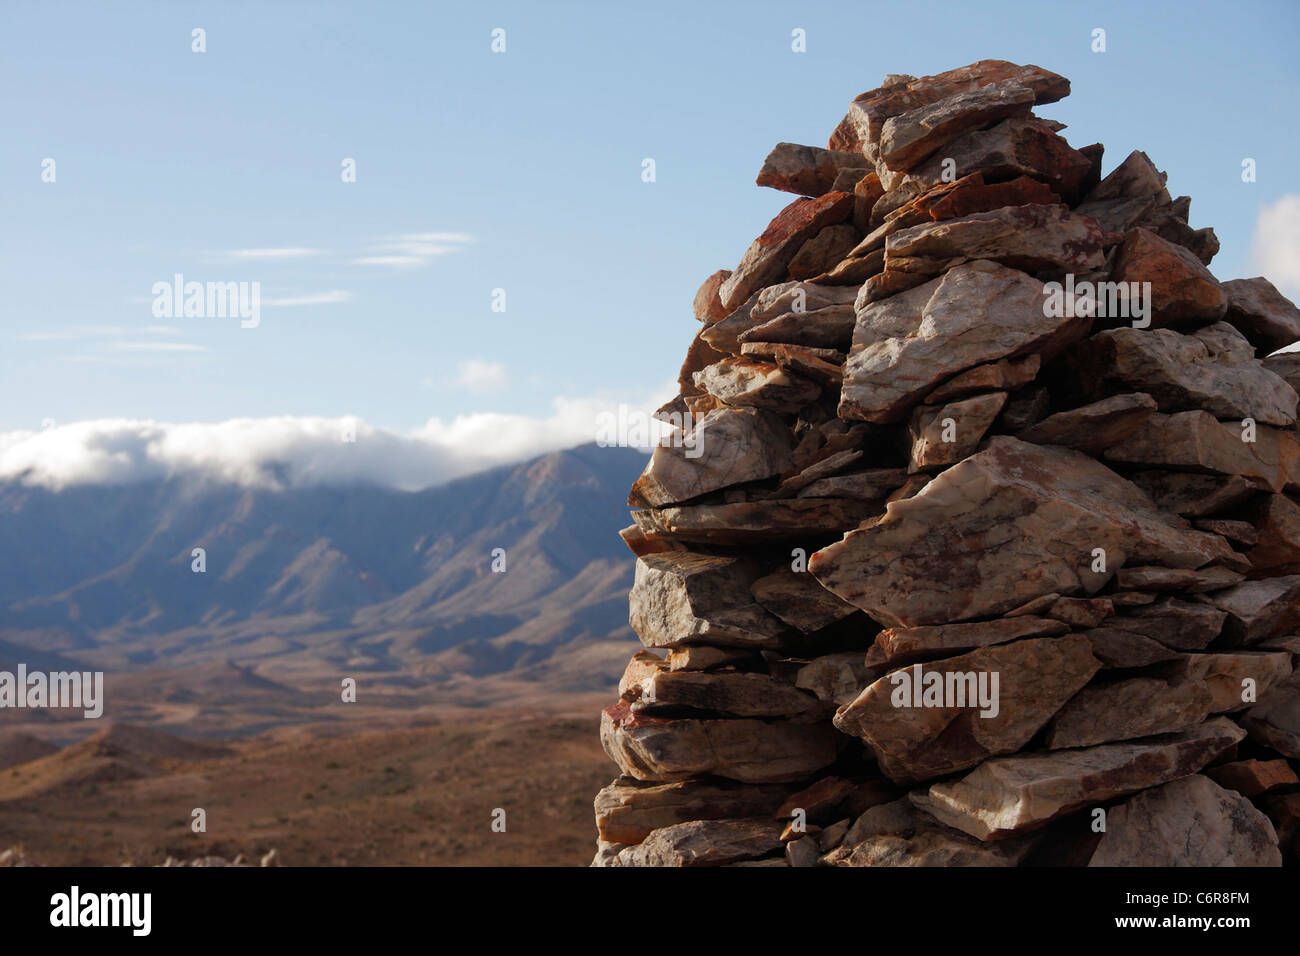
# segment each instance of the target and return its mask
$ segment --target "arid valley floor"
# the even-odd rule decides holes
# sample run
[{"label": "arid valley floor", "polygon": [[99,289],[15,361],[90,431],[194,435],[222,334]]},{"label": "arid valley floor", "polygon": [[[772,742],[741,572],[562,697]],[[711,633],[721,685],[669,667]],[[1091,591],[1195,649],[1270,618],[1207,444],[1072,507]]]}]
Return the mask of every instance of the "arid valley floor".
[{"label": "arid valley floor", "polygon": [[[535,684],[372,691],[356,704],[317,703],[330,697],[305,690],[285,703],[284,689],[235,668],[218,666],[184,675],[161,673],[134,675],[110,690],[130,722],[89,721],[73,714],[23,723],[15,710],[0,727],[0,850],[18,846],[29,861],[47,865],[154,865],[209,856],[252,861],[276,848],[282,865],[586,865],[594,847],[591,796],[612,776],[598,739],[599,693],[549,699]],[[199,807],[206,812],[206,832],[191,831],[192,812]],[[175,703],[127,707],[131,695]],[[505,810],[505,832],[492,829],[496,809]],[[501,701],[476,708],[459,701]]]}]

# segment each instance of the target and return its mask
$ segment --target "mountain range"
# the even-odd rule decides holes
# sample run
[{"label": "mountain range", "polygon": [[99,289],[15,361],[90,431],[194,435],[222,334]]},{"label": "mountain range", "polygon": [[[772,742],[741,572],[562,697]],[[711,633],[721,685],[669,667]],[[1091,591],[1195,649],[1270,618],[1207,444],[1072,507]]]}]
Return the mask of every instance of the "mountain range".
[{"label": "mountain range", "polygon": [[[263,489],[182,477],[117,485],[79,485],[56,490],[10,481],[0,484],[0,664],[20,657],[30,665],[78,665],[115,672],[185,668],[223,662],[279,681],[380,673],[401,687],[461,675],[561,673],[567,686],[590,690],[608,683],[634,638],[627,624],[627,596],[634,560],[616,533],[628,523],[626,492],[646,462],[641,451],[587,445],[413,493],[370,486]],[[195,570],[195,549],[203,549],[203,571]]]}]

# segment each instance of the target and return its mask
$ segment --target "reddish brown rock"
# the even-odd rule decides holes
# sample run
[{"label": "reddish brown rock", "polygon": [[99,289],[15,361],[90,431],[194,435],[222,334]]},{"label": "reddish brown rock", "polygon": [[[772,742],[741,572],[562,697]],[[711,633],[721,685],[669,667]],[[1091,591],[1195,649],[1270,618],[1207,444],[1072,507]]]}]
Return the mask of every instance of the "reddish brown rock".
[{"label": "reddish brown rock", "polygon": [[1025,117],[1036,100],[1036,92],[1013,81],[1004,83],[993,83],[975,90],[955,94],[890,117],[882,123],[880,139],[880,159],[890,170],[907,170],[942,146],[949,140],[967,130],[987,126],[997,121],[1015,116]]},{"label": "reddish brown rock", "polygon": [[1042,825],[1075,810],[1192,774],[1230,750],[1245,733],[1227,718],[1216,718],[1190,731],[1138,741],[1103,745],[1091,748],[1000,757],[989,760],[961,779],[932,785],[925,797],[912,796],[913,802],[942,821],[982,840],[997,839]]},{"label": "reddish brown rock", "polygon": [[1198,684],[1205,687],[1211,695],[1210,713],[1228,713],[1243,710],[1260,700],[1275,686],[1279,685],[1290,676],[1293,670],[1289,654],[1284,652],[1267,652],[1245,651],[1230,653],[1190,654],[1181,656],[1175,664],[1169,666],[1168,671],[1178,681]]},{"label": "reddish brown rock", "polygon": [[784,479],[772,497],[791,497],[804,488],[815,483],[821,479],[835,474],[855,464],[862,458],[863,452],[858,449],[845,449],[818,460],[791,477]]},{"label": "reddish brown rock", "polygon": [[839,413],[841,418],[877,422],[895,422],[942,381],[977,365],[1034,352],[1048,357],[1086,333],[1090,319],[1044,316],[1040,283],[1023,273],[989,262],[976,262],[962,266],[894,298],[868,304],[858,310],[852,350],[846,364]]},{"label": "reddish brown rock", "polygon": [[1121,442],[1137,431],[1156,409],[1156,403],[1151,397],[1141,393],[1118,395],[1078,408],[1051,415],[1017,434],[1020,440],[1040,444],[1057,445],[1097,455],[1105,449]]},{"label": "reddish brown rock", "polygon": [[1144,560],[1173,567],[1199,567],[1211,560],[1210,535],[1181,529],[1176,518],[1160,513],[1137,489],[1095,461],[1072,451],[997,437],[986,449],[939,475],[914,497],[891,503],[885,515],[811,556],[810,569],[825,586],[887,626],[937,624],[1005,613],[1038,596],[1054,592],[1062,595],[1096,592],[1114,573],[1093,571],[1094,549],[1103,548],[1112,568]]},{"label": "reddish brown rock", "polygon": [[1297,394],[1292,387],[1256,360],[1251,344],[1227,323],[1218,323],[1185,335],[1169,329],[1143,330],[1122,327],[1094,335],[1072,350],[1068,359],[1084,397],[1096,399],[1116,392],[1139,391],[1153,397],[1162,413],[1200,409],[1222,419],[1252,419],[1265,424],[1288,426],[1296,421]]},{"label": "reddish brown rock", "polygon": [[764,818],[755,819],[694,821],[677,824],[652,831],[641,843],[621,850],[618,855],[618,866],[656,866],[660,867],[723,866],[761,858],[781,849],[780,826]]},{"label": "reddish brown rock", "polygon": [[1046,387],[1039,385],[1032,385],[1010,396],[1000,421],[999,431],[1014,434],[1047,417],[1051,409],[1051,395]]},{"label": "reddish brown rock", "polygon": [[1155,328],[1184,324],[1196,324],[1221,319],[1227,310],[1227,296],[1213,276],[1189,250],[1167,241],[1147,229],[1135,228],[1129,232],[1120,250],[1111,277],[1112,281],[1130,283],[1151,282],[1150,321]]},{"label": "reddish brown rock", "polygon": [[825,861],[834,866],[905,867],[1005,867],[1018,865],[1036,845],[1038,839],[1033,835],[990,843],[984,843],[939,822],[928,814],[915,808],[909,799],[904,798],[869,809],[853,825],[842,841],[842,848]]},{"label": "reddish brown rock", "polygon": [[1222,567],[1209,567],[1197,570],[1189,569],[1174,569],[1158,567],[1126,567],[1119,570],[1116,576],[1116,583],[1119,588],[1160,592],[1173,591],[1189,594],[1220,590],[1238,583],[1244,579],[1244,575]]},{"label": "reddish brown rock", "polygon": [[1224,519],[1199,519],[1193,522],[1198,529],[1207,531],[1221,535],[1236,543],[1249,547],[1258,544],[1261,536],[1250,522]]},{"label": "reddish brown rock", "polygon": [[967,217],[918,225],[895,232],[886,239],[886,270],[895,269],[894,260],[907,258],[928,260],[932,264],[913,268],[908,271],[934,274],[961,262],[986,259],[1031,273],[1093,272],[1105,264],[1102,250],[1103,234],[1093,219],[1072,214],[1065,205],[1019,205],[973,214]]},{"label": "reddish brown rock", "polygon": [[664,647],[700,641],[735,647],[777,647],[787,627],[754,600],[749,588],[762,573],[754,563],[736,558],[697,554],[686,550],[645,555],[637,560],[634,584],[629,595],[630,625],[647,647]]},{"label": "reddish brown rock", "polygon": [[756,179],[756,184],[807,197],[818,197],[830,191],[840,172],[844,169],[862,167],[864,158],[857,152],[844,152],[783,142],[778,144],[767,157]]},{"label": "reddish brown rock", "polygon": [[1022,615],[986,621],[906,628],[888,628],[880,632],[867,656],[868,664],[887,664],[895,666],[925,657],[1001,644],[1030,637],[1058,636],[1070,631],[1067,624],[1030,615]]},{"label": "reddish brown rock", "polygon": [[1284,296],[1265,277],[1225,281],[1221,286],[1228,297],[1228,309],[1224,320],[1240,330],[1251,343],[1265,354],[1300,342],[1300,310]]},{"label": "reddish brown rock", "polygon": [[1150,604],[1131,609],[1108,620],[1108,627],[1137,633],[1179,650],[1201,650],[1220,635],[1228,612],[1206,604],[1189,602],[1173,597],[1167,597]]},{"label": "reddish brown rock", "polygon": [[1282,864],[1275,831],[1267,817],[1241,795],[1224,789],[1207,776],[1195,775],[1140,793],[1107,813],[1107,827],[1088,866],[1185,867],[1261,866],[1278,867]]},{"label": "reddish brown rock", "polygon": [[741,347],[742,355],[771,360],[781,369],[804,377],[824,385],[838,386],[842,378],[842,369],[846,354],[836,350],[781,343],[759,342],[746,342]]},{"label": "reddish brown rock", "polygon": [[1247,581],[1230,588],[1209,594],[1206,600],[1227,613],[1226,632],[1240,643],[1255,643],[1266,638],[1277,637],[1293,632],[1300,623],[1300,574],[1281,577]]},{"label": "reddish brown rock", "polygon": [[1016,83],[1032,90],[1037,104],[1053,103],[1069,94],[1070,87],[1068,79],[1035,66],[1020,66],[1003,60],[982,60],[964,67],[919,79],[909,76],[890,78],[879,88],[860,95],[852,103],[848,114],[831,136],[832,149],[862,150],[864,146],[880,142],[885,120],[945,98],[967,93],[995,83]]},{"label": "reddish brown rock", "polygon": [[1082,632],[1090,642],[1094,656],[1108,669],[1128,669],[1148,666],[1154,663],[1178,659],[1178,652],[1153,639],[1131,631],[1110,627],[1102,627]]},{"label": "reddish brown rock", "polygon": [[1087,204],[1117,199],[1128,199],[1155,196],[1164,191],[1167,175],[1157,169],[1145,152],[1135,150],[1084,197]]},{"label": "reddish brown rock", "polygon": [[1300,350],[1272,354],[1262,359],[1262,363],[1265,367],[1285,380],[1300,394]]},{"label": "reddish brown rock", "polygon": [[1109,599],[1116,608],[1138,607],[1152,604],[1158,596],[1153,593],[1125,591],[1117,591],[1109,594]]},{"label": "reddish brown rock", "polygon": [[853,189],[854,199],[854,211],[852,217],[852,222],[855,228],[862,232],[868,231],[871,227],[871,213],[876,203],[883,197],[885,190],[880,181],[878,174],[872,171],[857,181]]},{"label": "reddish brown rock", "polygon": [[629,505],[645,507],[685,501],[736,483],[766,478],[790,469],[793,437],[781,421],[769,411],[745,408],[724,408],[711,411],[677,441],[656,446],[645,471],[632,488]]},{"label": "reddish brown rock", "polygon": [[1168,176],[1156,168],[1147,155],[1140,151],[1134,151],[1095,187],[1087,193],[1084,200],[1077,208],[1078,213],[1094,217],[1107,232],[1123,234],[1132,228],[1149,221],[1154,211],[1169,206],[1172,200],[1164,186]]},{"label": "reddish brown rock", "polygon": [[654,785],[647,785],[626,777],[621,777],[599,791],[595,799],[596,822],[601,840],[631,845],[642,842],[652,831],[684,822],[769,816],[788,794],[789,787],[777,785],[743,785],[686,781]]},{"label": "reddish brown rock", "polygon": [[641,681],[634,698],[629,701],[633,713],[677,713],[684,710],[703,711],[738,717],[780,717],[794,719],[829,716],[827,709],[816,697],[765,674],[732,672],[670,671],[665,669],[656,671]]},{"label": "reddish brown rock", "polygon": [[802,811],[806,822],[820,825],[830,823],[839,818],[841,811],[854,791],[854,785],[847,780],[834,776],[829,776],[789,796],[773,814],[776,819],[787,820],[795,816],[796,811]]},{"label": "reddish brown rock", "polygon": [[1258,479],[1248,479],[1243,477],[1185,473],[1155,470],[1136,472],[1128,477],[1136,485],[1165,511],[1187,517],[1215,514],[1240,505],[1259,493],[1266,485]]},{"label": "reddish brown rock", "polygon": [[848,304],[831,306],[811,312],[791,311],[751,326],[740,333],[737,339],[741,346],[757,342],[780,343],[840,350],[846,349],[851,341],[856,320],[852,307]]},{"label": "reddish brown rock", "polygon": [[1027,176],[1021,176],[1007,182],[984,184],[982,176],[978,176],[979,182],[973,181],[974,177],[968,177],[964,186],[950,190],[926,206],[929,214],[935,220],[955,219],[1008,206],[1018,206],[1030,204],[1055,204],[1061,201],[1059,196],[1043,183]]},{"label": "reddish brown rock", "polygon": [[1211,694],[1203,684],[1194,681],[1172,682],[1155,678],[1133,678],[1093,685],[1083,689],[1068,702],[1053,719],[1045,740],[1049,749],[1076,748],[1186,730],[1201,724],[1210,712]]},{"label": "reddish brown rock", "polygon": [[834,722],[839,731],[862,738],[874,753],[884,774],[899,783],[931,779],[971,767],[992,755],[1010,753],[1022,748],[1099,668],[1086,638],[1075,636],[1028,639],[980,649],[961,656],[908,667],[876,680],[851,704],[838,710]]},{"label": "reddish brown rock", "polygon": [[654,674],[667,667],[664,659],[646,650],[642,650],[633,655],[618,684],[618,691],[621,698],[630,700],[640,695],[642,683],[647,683]]},{"label": "reddish brown rock", "polygon": [[1205,774],[1224,788],[1236,791],[1247,797],[1254,797],[1282,787],[1288,788],[1300,785],[1300,779],[1284,759],[1261,761],[1252,759],[1207,768]]},{"label": "reddish brown rock", "polygon": [[1188,411],[1167,415],[1155,413],[1126,439],[1106,450],[1103,456],[1108,460],[1130,464],[1200,471],[1230,476],[1235,475],[1264,482],[1273,492],[1289,488],[1300,490],[1300,446],[1293,433],[1261,425],[1254,430],[1255,441],[1242,440],[1251,430],[1238,424],[1222,423],[1204,411]]},{"label": "reddish brown rock", "polygon": [[1300,506],[1284,495],[1274,494],[1266,497],[1258,512],[1256,528],[1257,532],[1257,542],[1247,553],[1252,565],[1258,573],[1285,574],[1300,572]]},{"label": "reddish brown rock", "polygon": [[851,313],[857,290],[803,281],[790,281],[766,288],[755,294],[755,301],[749,313],[758,324],[789,313],[808,314],[835,307],[846,306]]},{"label": "reddish brown rock", "polygon": [[722,306],[719,295],[722,284],[731,276],[731,271],[723,269],[714,273],[705,280],[697,292],[693,304],[693,311],[696,319],[706,323],[714,322],[726,317],[727,312]]},{"label": "reddish brown rock", "polygon": [[909,471],[916,472],[939,468],[961,461],[974,452],[1004,406],[1007,396],[1005,392],[994,392],[952,402],[942,406],[922,406],[915,409],[908,427],[911,448]]},{"label": "reddish brown rock", "polygon": [[880,509],[883,513],[883,502],[890,494],[909,480],[905,469],[877,469],[819,479],[798,492],[799,498],[851,498],[882,503]]},{"label": "reddish brown rock", "polygon": [[806,633],[811,633],[855,613],[857,609],[823,588],[811,574],[782,568],[753,582],[750,589],[754,599],[788,624]]},{"label": "reddish brown rock", "polygon": [[1057,134],[1048,122],[1034,118],[1005,120],[986,130],[971,131],[951,141],[929,158],[905,173],[906,181],[922,189],[980,172],[990,179],[1011,179],[1022,175],[1038,179],[1067,200],[1073,196],[1091,169],[1091,161]]},{"label": "reddish brown rock", "polygon": [[874,681],[878,675],[878,669],[865,664],[865,656],[860,650],[824,655],[816,658],[801,667],[797,674],[795,683],[797,687],[810,691],[821,700],[834,702],[838,707],[852,702],[864,688]]},{"label": "reddish brown rock", "polygon": [[924,400],[926,404],[938,404],[980,393],[1018,389],[1032,381],[1041,367],[1041,357],[1035,354],[978,366],[958,374],[929,393]]},{"label": "reddish brown rock", "polygon": [[852,212],[853,198],[851,194],[832,192],[815,199],[797,199],[783,210],[749,248],[732,274],[723,284],[720,291],[721,306],[727,310],[733,310],[746,300],[753,292],[782,280],[789,263],[805,241],[825,227],[843,222]]},{"label": "reddish brown rock", "polygon": [[749,357],[733,357],[729,356],[693,374],[695,384],[728,406],[761,408],[780,413],[793,413],[814,401],[822,391],[820,385],[810,380],[790,373],[773,364],[757,361]]},{"label": "reddish brown rock", "polygon": [[1110,598],[1095,598],[1087,599],[1062,597],[1055,600],[1046,611],[1048,617],[1074,627],[1084,629],[1097,627],[1114,613],[1114,606]]},{"label": "reddish brown rock", "polygon": [[745,648],[716,647],[708,645],[680,645],[669,647],[666,662],[670,670],[706,670],[716,667],[737,664],[754,663],[755,659],[753,652]]},{"label": "reddish brown rock", "polygon": [[694,384],[694,373],[724,357],[725,353],[717,350],[708,342],[707,334],[713,326],[706,325],[693,338],[679,371],[678,378],[678,385],[682,396],[688,397],[703,394],[702,390]]},{"label": "reddish brown rock", "polygon": [[641,531],[649,537],[672,536],[685,543],[728,545],[750,545],[777,540],[817,540],[853,529],[880,511],[879,503],[854,499],[799,498],[787,500],[763,500],[717,505],[670,507],[635,512],[633,517]]},{"label": "reddish brown rock", "polygon": [[1293,760],[1300,759],[1300,670],[1279,684],[1262,697],[1257,705],[1249,709],[1242,718],[1242,723],[1248,730],[1252,739]]},{"label": "reddish brown rock", "polygon": [[777,722],[749,719],[719,720],[668,719],[633,713],[625,702],[606,708],[602,715],[601,738],[605,751],[625,775],[644,781],[668,782],[706,773],[748,783],[798,781],[832,763],[836,756],[836,734],[829,724]]},{"label": "reddish brown rock", "polygon": [[864,282],[880,274],[884,267],[884,248],[874,251],[863,257],[846,257],[832,269],[813,279],[815,281],[833,285],[851,286],[856,290]]},{"label": "reddish brown rock", "polygon": [[850,225],[842,224],[824,228],[800,247],[788,266],[788,275],[795,280],[810,279],[832,269],[841,262],[858,242],[859,232]]}]

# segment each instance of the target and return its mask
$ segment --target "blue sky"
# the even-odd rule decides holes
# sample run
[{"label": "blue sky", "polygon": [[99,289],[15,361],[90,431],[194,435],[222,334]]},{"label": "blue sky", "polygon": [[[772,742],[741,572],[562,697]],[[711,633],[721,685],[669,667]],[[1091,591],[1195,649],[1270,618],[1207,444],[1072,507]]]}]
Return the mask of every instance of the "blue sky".
[{"label": "blue sky", "polygon": [[[0,433],[102,418],[205,423],[284,416],[352,417],[401,435],[489,412],[517,423],[555,414],[555,399],[644,402],[672,380],[694,329],[689,303],[704,276],[733,264],[790,196],[752,185],[766,152],[780,140],[822,145],[852,97],[894,72],[930,74],[986,57],[1036,63],[1072,79],[1072,97],[1038,111],[1066,123],[1072,144],[1106,143],[1106,170],[1140,147],[1168,174],[1171,193],[1192,195],[1192,225],[1214,225],[1224,247],[1211,267],[1221,279],[1259,274],[1250,249],[1260,212],[1295,190],[1298,8],[1295,4],[791,3],[24,3],[7,0],[0,15],[0,79],[5,147],[0,153],[0,277],[4,290],[0,356]],[[260,281],[264,301],[260,327],[242,330],[237,319],[158,320],[150,313],[152,284],[180,272],[193,281]],[[1257,160],[1258,181],[1241,183],[1242,157]],[[791,29],[807,31],[807,53],[791,52]],[[1107,30],[1107,53],[1090,51],[1093,28]],[[507,312],[490,311],[492,289],[506,289]],[[206,30],[206,53],[191,52],[192,28]],[[506,29],[506,53],[492,53],[490,32]],[[341,182],[341,161],[355,158],[357,182]],[[56,182],[41,182],[42,159],[56,160]],[[656,160],[657,181],[641,182],[644,157]]]}]

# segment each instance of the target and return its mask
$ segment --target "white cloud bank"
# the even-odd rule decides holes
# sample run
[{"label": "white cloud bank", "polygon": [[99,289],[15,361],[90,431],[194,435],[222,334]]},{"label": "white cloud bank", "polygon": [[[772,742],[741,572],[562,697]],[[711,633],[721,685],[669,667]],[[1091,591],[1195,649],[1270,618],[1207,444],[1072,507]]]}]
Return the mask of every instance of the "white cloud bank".
[{"label": "white cloud bank", "polygon": [[1300,297],[1300,194],[1289,194],[1268,205],[1261,207],[1252,240],[1252,261],[1259,271],[1290,298]]},{"label": "white cloud bank", "polygon": [[[124,419],[108,419],[49,426],[41,430],[0,433],[0,478],[56,489],[76,484],[115,484],[170,477],[192,477],[266,488],[367,484],[406,490],[428,488],[475,472],[598,440],[600,415],[619,415],[620,404],[609,400],[556,398],[545,417],[490,413],[464,414],[446,422],[434,417],[406,436],[370,425],[357,418],[284,417],[184,424]],[[622,406],[624,416],[646,416],[675,392],[675,388],[646,401]]]}]

